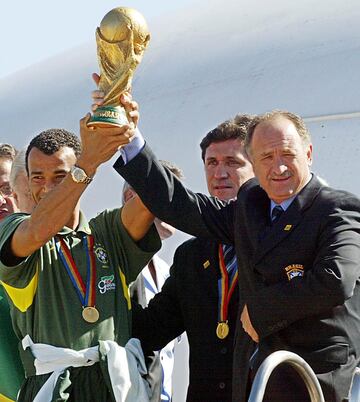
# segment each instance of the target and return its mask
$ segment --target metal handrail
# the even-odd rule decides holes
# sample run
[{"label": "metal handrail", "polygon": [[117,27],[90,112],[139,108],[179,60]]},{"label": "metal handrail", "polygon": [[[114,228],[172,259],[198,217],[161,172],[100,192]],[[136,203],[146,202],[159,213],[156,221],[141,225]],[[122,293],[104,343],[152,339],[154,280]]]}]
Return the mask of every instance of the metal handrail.
[{"label": "metal handrail", "polygon": [[356,368],[354,374],[353,381],[350,393],[350,397],[349,402],[357,402],[359,401],[360,391],[360,368]]},{"label": "metal handrail", "polygon": [[270,376],[274,369],[281,363],[287,363],[293,367],[298,373],[306,385],[308,391],[312,402],[324,402],[324,397],[318,380],[314,372],[308,363],[298,355],[292,352],[284,351],[276,351],[267,357],[261,365],[256,374],[253,383],[250,395],[248,402],[261,402],[264,396],[267,383]]}]

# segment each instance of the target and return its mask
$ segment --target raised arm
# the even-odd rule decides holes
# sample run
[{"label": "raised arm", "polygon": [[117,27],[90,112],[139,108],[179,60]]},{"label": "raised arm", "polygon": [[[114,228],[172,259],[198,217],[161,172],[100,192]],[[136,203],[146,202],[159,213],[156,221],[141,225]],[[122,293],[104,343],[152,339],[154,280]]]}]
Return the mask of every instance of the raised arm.
[{"label": "raised arm", "polygon": [[125,203],[121,211],[121,217],[124,227],[135,242],[143,238],[148,231],[154,220],[154,216],[145,206],[137,195],[136,195]]},{"label": "raised arm", "polygon": [[75,164],[84,170],[89,177],[93,177],[98,167],[113,156],[120,146],[130,142],[133,132],[128,126],[107,128],[103,127],[89,128],[86,123],[91,115],[86,115],[80,122],[80,129],[82,145],[82,151],[77,161],[74,153],[69,152],[60,160],[54,160],[59,166],[58,173],[50,184],[46,184],[46,172],[29,172],[30,188],[40,185],[46,188],[35,197],[37,204],[30,218],[21,223],[15,231],[11,241],[11,253],[17,257],[26,257],[38,249],[56,234],[65,225],[75,228],[78,224],[79,212],[79,200],[81,195],[85,190],[88,184],[75,182],[70,174],[71,167]]}]

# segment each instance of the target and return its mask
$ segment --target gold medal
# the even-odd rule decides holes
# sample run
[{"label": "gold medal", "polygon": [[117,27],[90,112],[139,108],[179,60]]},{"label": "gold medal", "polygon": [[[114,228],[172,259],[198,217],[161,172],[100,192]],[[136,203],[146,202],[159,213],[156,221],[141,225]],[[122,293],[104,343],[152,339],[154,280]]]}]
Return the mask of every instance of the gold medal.
[{"label": "gold medal", "polygon": [[229,328],[228,321],[221,321],[223,322],[218,322],[217,328],[216,330],[216,334],[219,339],[223,339],[227,337],[229,333]]},{"label": "gold medal", "polygon": [[83,308],[82,315],[83,318],[86,322],[93,323],[97,322],[99,318],[99,313],[97,309],[94,307],[88,306]]}]

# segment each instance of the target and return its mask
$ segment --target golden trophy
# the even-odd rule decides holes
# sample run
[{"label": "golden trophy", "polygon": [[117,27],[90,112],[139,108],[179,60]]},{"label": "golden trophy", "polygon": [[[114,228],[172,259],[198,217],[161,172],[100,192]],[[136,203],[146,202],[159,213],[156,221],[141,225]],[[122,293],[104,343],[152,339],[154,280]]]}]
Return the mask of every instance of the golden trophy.
[{"label": "golden trophy", "polygon": [[145,19],[139,12],[134,9],[125,7],[119,7],[112,10],[105,15],[96,31],[97,54],[100,71],[99,89],[104,92],[104,102],[102,106],[98,107],[88,123],[89,126],[97,126],[101,125],[110,126],[120,126],[129,123],[125,110],[120,103],[120,95],[126,91],[130,91],[132,83],[132,77],[137,66],[141,61],[145,50],[150,40],[150,34]]}]

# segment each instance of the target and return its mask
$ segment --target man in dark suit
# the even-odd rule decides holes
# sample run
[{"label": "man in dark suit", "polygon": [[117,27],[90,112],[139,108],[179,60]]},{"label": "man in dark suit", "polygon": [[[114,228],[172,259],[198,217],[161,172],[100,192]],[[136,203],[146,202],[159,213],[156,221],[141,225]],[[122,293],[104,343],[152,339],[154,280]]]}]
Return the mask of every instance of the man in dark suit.
[{"label": "man in dark suit", "polygon": [[[254,119],[249,130],[246,145],[258,181],[250,180],[242,186],[236,201],[226,204],[217,199],[191,192],[159,165],[147,145],[132,159],[124,165],[120,158],[114,166],[133,187],[156,216],[182,230],[197,236],[208,237],[224,243],[235,244],[239,265],[240,309],[234,355],[233,401],[246,401],[246,383],[249,376],[253,376],[260,364],[268,355],[277,350],[288,350],[299,354],[312,366],[321,384],[326,401],[344,401],[348,396],[354,369],[360,362],[360,344],[358,340],[360,331],[360,201],[354,195],[324,186],[310,171],[312,148],[310,136],[302,120],[292,113],[275,111]],[[277,401],[307,401],[306,393],[290,367],[284,365],[279,367],[269,385],[266,400]],[[250,353],[247,340],[241,335],[241,326],[258,344],[258,351],[249,364]]]},{"label": "man in dark suit", "polygon": [[[188,337],[190,353],[190,376],[187,397],[188,402],[231,402],[233,346],[238,306],[237,270],[235,252],[228,247],[224,251],[224,246],[209,239],[193,238],[182,244],[176,251],[170,274],[161,291],[149,302],[149,307],[143,310],[135,305],[133,311],[133,336],[139,338],[145,350],[158,350],[185,331]],[[247,128],[252,119],[250,115],[237,115],[234,119],[224,122],[206,135],[200,144],[209,194],[223,200],[234,199],[240,187],[244,182],[253,177],[253,170],[244,150],[244,142]],[[227,270],[224,263],[225,259],[229,261]],[[219,332],[222,327],[225,332]]]}]

